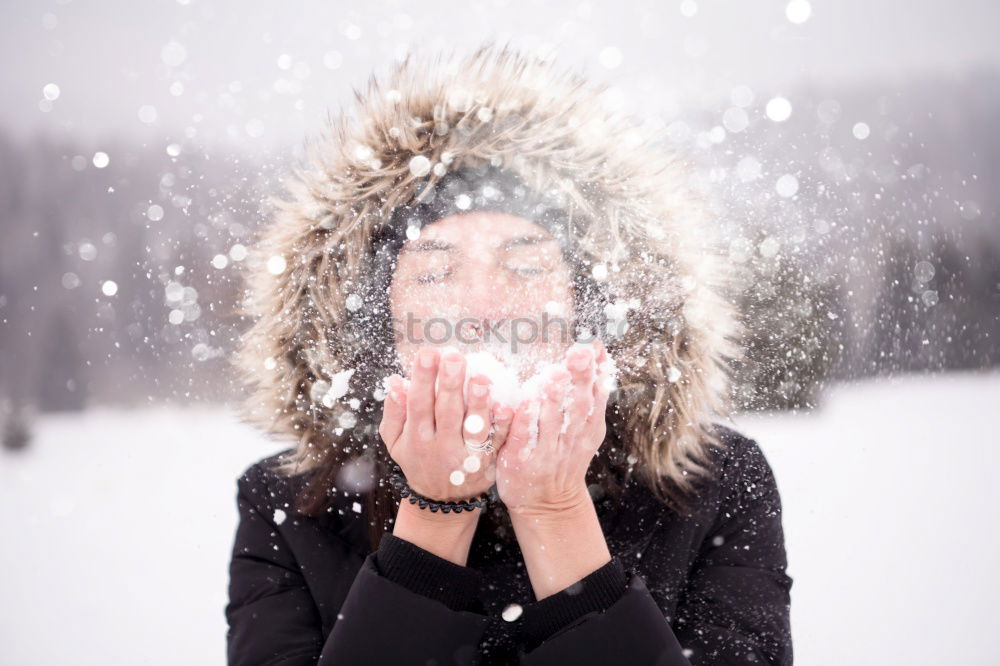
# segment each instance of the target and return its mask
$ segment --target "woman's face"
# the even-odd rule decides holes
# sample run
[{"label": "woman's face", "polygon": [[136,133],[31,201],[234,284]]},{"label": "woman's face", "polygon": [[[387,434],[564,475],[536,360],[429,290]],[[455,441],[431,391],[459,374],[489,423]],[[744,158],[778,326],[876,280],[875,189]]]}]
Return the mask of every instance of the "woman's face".
[{"label": "woman's face", "polygon": [[409,376],[416,351],[423,346],[453,346],[465,352],[488,351],[518,371],[524,381],[541,362],[559,360],[572,342],[574,331],[572,277],[556,239],[544,229],[526,218],[490,211],[473,211],[443,218],[423,227],[417,239],[409,238],[400,250],[390,292],[397,353],[404,373]]}]

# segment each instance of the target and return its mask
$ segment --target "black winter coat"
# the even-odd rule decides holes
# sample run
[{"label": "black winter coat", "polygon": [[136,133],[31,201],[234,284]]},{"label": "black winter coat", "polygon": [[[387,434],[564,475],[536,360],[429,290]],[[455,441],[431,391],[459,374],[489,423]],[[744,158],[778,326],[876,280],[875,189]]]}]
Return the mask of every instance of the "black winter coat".
[{"label": "black winter coat", "polygon": [[789,612],[792,578],[787,575],[780,498],[770,466],[755,441],[722,427],[728,450],[713,450],[722,472],[701,494],[698,510],[684,517],[666,508],[633,476],[620,501],[595,503],[613,561],[565,590],[536,602],[518,546],[504,545],[481,520],[465,567],[456,565],[388,533],[375,552],[369,552],[366,515],[361,504],[345,499],[323,518],[309,518],[293,512],[292,483],[269,469],[277,456],[266,458],[248,468],[238,481],[239,520],[230,567],[229,602],[225,609],[229,663],[247,666],[318,664],[322,666],[496,664],[532,666],[742,664],[792,664]]}]

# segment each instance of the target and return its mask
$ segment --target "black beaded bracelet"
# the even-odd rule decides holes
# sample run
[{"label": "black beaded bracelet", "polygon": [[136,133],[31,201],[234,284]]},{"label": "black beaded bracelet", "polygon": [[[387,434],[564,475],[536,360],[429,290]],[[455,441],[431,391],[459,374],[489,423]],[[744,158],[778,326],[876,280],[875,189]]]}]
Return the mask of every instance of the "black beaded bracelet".
[{"label": "black beaded bracelet", "polygon": [[471,511],[476,508],[486,508],[489,498],[488,494],[484,493],[470,500],[442,502],[430,499],[414,491],[407,483],[400,467],[394,464],[390,477],[390,484],[399,491],[401,498],[407,498],[411,504],[416,504],[421,509],[428,509],[432,512],[451,513],[449,512],[459,513],[463,511]]}]

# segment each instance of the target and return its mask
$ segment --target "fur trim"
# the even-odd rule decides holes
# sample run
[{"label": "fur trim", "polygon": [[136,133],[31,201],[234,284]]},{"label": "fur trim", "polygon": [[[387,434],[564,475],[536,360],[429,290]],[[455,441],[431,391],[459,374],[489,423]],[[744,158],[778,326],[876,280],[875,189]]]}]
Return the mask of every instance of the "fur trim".
[{"label": "fur trim", "polygon": [[[558,72],[552,63],[488,43],[468,56],[406,57],[383,81],[373,76],[363,92],[356,90],[356,112],[329,119],[328,134],[307,142],[305,164],[294,167],[286,199],[273,198],[274,218],[261,232],[247,263],[245,312],[254,320],[235,359],[250,390],[244,417],[298,444],[287,466],[301,472],[318,466],[336,450],[377,435],[375,385],[361,381],[348,396],[360,401],[358,422],[352,426],[345,405],[316,402],[333,375],[365,361],[370,342],[351,334],[345,299],[363,283],[371,237],[396,208],[435,183],[443,172],[462,165],[490,163],[516,172],[530,187],[550,193],[572,215],[579,245],[591,261],[607,263],[607,288],[619,301],[636,305],[628,313],[629,328],[621,338],[606,341],[620,368],[619,389],[613,396],[621,442],[640,473],[657,489],[668,479],[689,491],[693,476],[705,476],[710,460],[708,446],[721,444],[711,424],[730,408],[728,362],[738,356],[739,324],[727,296],[731,278],[721,251],[708,239],[708,205],[690,181],[688,164],[665,147],[657,129],[607,109],[606,85],[592,85],[576,72]],[[410,160],[424,155],[434,167],[425,175],[413,175]]]}]

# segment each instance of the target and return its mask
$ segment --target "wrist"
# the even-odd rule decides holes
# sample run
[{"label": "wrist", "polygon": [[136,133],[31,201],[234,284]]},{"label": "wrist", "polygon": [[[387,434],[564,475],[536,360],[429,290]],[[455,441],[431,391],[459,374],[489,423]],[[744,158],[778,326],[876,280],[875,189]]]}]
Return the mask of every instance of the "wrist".
[{"label": "wrist", "polygon": [[595,511],[592,498],[588,489],[584,484],[579,488],[557,499],[543,502],[531,502],[510,507],[510,516],[513,523],[551,524],[573,519],[583,515],[587,515]]},{"label": "wrist", "polygon": [[472,540],[481,512],[478,508],[470,512],[452,513],[431,512],[426,509],[422,509],[404,500],[399,507],[392,531],[394,535],[455,564],[465,566]]}]

